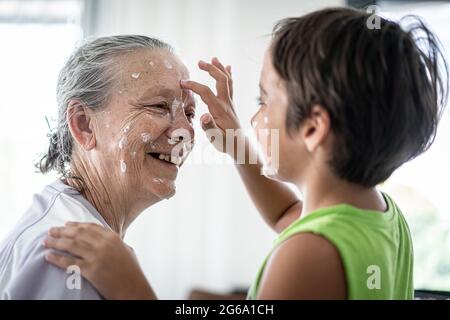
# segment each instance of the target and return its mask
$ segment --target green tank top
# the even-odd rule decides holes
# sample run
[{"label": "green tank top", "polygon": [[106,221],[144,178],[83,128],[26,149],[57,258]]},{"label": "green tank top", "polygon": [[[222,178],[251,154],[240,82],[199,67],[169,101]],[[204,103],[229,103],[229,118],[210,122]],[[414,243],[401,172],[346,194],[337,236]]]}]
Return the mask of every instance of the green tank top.
[{"label": "green tank top", "polygon": [[[389,209],[385,212],[364,210],[345,204],[320,209],[296,220],[279,235],[274,244],[272,252],[282,243],[292,236],[301,233],[313,233],[324,237],[334,245],[339,253],[345,270],[348,299],[413,299],[413,253],[411,237],[407,224],[400,210],[392,199],[384,193],[383,194]],[[265,266],[270,257],[270,253],[263,263],[248,294],[248,299],[256,299]]]}]

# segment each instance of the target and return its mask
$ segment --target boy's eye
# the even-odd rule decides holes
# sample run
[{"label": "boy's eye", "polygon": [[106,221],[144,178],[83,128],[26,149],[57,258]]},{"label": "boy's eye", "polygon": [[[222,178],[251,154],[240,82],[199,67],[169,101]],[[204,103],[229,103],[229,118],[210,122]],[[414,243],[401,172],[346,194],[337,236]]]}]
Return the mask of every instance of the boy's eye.
[{"label": "boy's eye", "polygon": [[259,96],[255,99],[257,100],[257,105],[260,106],[265,105],[266,103],[266,101],[261,98],[263,97]]}]

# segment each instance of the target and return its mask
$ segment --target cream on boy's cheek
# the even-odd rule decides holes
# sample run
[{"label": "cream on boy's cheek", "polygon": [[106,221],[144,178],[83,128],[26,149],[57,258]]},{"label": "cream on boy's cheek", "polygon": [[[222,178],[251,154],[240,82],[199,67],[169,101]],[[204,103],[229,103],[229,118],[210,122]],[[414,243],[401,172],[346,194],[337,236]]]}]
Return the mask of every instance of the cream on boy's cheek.
[{"label": "cream on boy's cheek", "polygon": [[271,128],[271,121],[269,116],[266,111],[260,110],[254,117],[251,124],[258,142],[258,146],[264,156],[264,161],[266,165],[263,170],[267,170],[267,166],[269,166],[272,158],[272,147],[273,139],[272,135],[274,129]]}]

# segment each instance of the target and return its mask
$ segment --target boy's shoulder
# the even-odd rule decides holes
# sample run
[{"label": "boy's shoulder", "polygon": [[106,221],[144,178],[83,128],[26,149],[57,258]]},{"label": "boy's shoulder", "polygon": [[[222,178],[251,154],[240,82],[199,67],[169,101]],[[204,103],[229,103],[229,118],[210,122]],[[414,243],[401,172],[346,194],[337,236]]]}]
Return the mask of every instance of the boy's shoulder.
[{"label": "boy's shoulder", "polygon": [[264,277],[259,293],[259,298],[266,299],[313,299],[317,298],[324,299],[345,299],[347,295],[346,292],[345,271],[338,251],[332,243],[320,235],[305,232],[293,235],[274,249],[267,264]]}]

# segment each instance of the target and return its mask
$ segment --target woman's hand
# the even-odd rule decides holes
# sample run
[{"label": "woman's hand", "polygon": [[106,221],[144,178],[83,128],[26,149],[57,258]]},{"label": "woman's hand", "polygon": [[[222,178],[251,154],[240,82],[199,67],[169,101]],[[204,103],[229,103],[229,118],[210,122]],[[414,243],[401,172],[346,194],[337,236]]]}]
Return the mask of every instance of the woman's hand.
[{"label": "woman's hand", "polygon": [[216,81],[216,95],[209,87],[194,81],[181,80],[181,86],[182,88],[191,90],[200,96],[202,100],[208,107],[210,114],[204,114],[201,118],[201,124],[203,129],[206,133],[208,138],[213,144],[218,151],[227,153],[232,156],[235,154],[234,150],[227,150],[227,130],[230,138],[233,137],[236,143],[236,134],[239,136],[241,127],[233,105],[233,89],[230,65],[225,68],[217,58],[213,58],[210,63],[199,61],[199,68],[209,73]]},{"label": "woman's hand", "polygon": [[131,248],[129,248],[115,232],[93,223],[86,223],[68,222],[65,227],[54,227],[49,230],[49,235],[44,242],[45,247],[70,253],[73,256],[65,256],[52,251],[46,256],[46,260],[59,267],[65,269],[72,265],[78,266],[82,274],[99,292],[105,299],[157,299],[145,277]]}]

